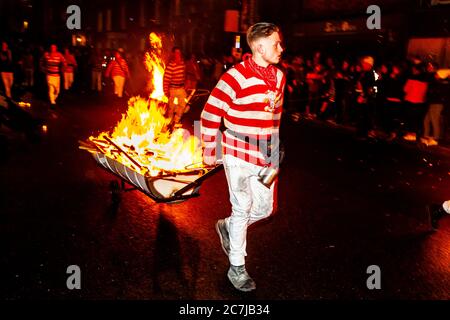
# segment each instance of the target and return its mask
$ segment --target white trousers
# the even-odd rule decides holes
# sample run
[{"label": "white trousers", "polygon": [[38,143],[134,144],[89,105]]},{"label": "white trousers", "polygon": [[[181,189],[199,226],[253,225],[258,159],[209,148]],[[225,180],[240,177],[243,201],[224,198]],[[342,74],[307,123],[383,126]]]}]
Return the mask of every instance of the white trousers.
[{"label": "white trousers", "polygon": [[[441,114],[444,107],[444,105],[442,104],[437,103],[435,104],[431,104],[428,106],[428,110],[425,116],[423,124],[424,128],[424,136],[427,137],[431,137],[435,139],[435,140],[439,140],[441,137]],[[433,131],[433,135],[431,135],[431,127]]]},{"label": "white trousers", "polygon": [[[186,105],[186,101],[185,100],[187,96],[186,92],[184,88],[172,88],[174,89],[169,89],[169,96],[167,116],[170,119],[174,118],[173,119],[174,123],[179,123],[182,117],[185,112]],[[175,99],[177,99],[177,103],[175,103]]]},{"label": "white trousers", "polygon": [[70,89],[74,81],[74,73],[70,72],[65,72],[64,75],[64,89],[66,90]]},{"label": "white trousers", "polygon": [[119,76],[115,76],[113,77],[114,87],[114,94],[121,98],[123,95],[124,86],[125,82],[125,77]]},{"label": "white trousers", "polygon": [[224,155],[223,160],[224,167],[229,189],[230,199],[232,210],[231,216],[225,219],[230,238],[230,249],[229,260],[232,265],[238,266],[245,265],[247,228],[252,224],[267,217],[273,212],[274,194],[276,183],[273,183],[270,189],[266,187],[258,181],[258,174],[262,167],[260,167],[229,155]]},{"label": "white trousers", "polygon": [[60,91],[60,76],[56,76],[48,75],[47,78],[48,89],[49,99],[51,104],[55,104]]},{"label": "white trousers", "polygon": [[6,96],[10,98],[11,98],[11,90],[14,80],[14,74],[11,72],[1,72],[1,77],[4,85],[5,91]]}]

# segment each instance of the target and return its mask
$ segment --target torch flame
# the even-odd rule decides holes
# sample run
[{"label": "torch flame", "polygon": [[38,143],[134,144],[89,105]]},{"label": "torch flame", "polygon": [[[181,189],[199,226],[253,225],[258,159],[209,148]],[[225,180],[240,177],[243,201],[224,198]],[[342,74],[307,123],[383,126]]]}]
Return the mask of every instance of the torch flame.
[{"label": "torch flame", "polygon": [[[111,134],[104,132],[100,133],[98,137],[90,137],[90,141],[106,141],[105,137],[110,139],[125,152],[128,156],[113,146],[105,144],[102,148],[106,155],[141,173],[156,176],[166,171],[179,172],[194,164],[202,163],[202,155],[199,139],[191,134],[186,129],[179,128],[171,132],[167,129],[172,120],[165,117],[165,107],[168,100],[163,91],[164,62],[161,58],[161,40],[156,34],[152,33],[148,36],[153,50],[146,53],[145,65],[151,76],[151,88],[153,89],[148,100],[139,96],[131,98],[128,102],[128,109]],[[130,156],[134,161],[130,161]]]}]

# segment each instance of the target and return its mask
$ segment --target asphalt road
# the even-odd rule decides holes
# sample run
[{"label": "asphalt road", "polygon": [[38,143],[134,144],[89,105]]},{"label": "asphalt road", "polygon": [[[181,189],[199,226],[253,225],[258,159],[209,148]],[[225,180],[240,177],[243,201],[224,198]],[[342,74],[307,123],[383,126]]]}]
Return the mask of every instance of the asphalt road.
[{"label": "asphalt road", "polygon": [[[247,268],[257,285],[257,291],[247,294],[236,291],[226,279],[228,264],[214,229],[215,221],[230,214],[227,185],[222,171],[203,183],[199,197],[177,204],[158,204],[140,191],[126,192],[117,208],[111,205],[110,182],[115,177],[99,167],[88,153],[78,149],[78,141],[113,127],[125,109],[124,103],[106,103],[101,99],[82,94],[66,96],[60,109],[53,112],[44,104],[34,101],[32,112],[45,121],[48,131],[39,142],[31,142],[22,133],[0,127],[2,156],[0,162],[0,240],[2,244],[0,297],[4,300],[25,299],[55,299],[224,300],[409,299],[450,299],[450,219],[444,219],[436,232],[430,232],[425,205],[449,199],[450,153],[444,148],[423,149],[409,143],[364,142],[355,140],[351,130],[310,121],[293,122],[286,118],[282,130],[287,153],[280,176],[277,213],[267,220],[249,228]],[[78,265],[81,271],[81,290],[69,290],[66,285],[69,265]],[[366,282],[373,273],[368,266],[379,266],[381,289],[368,289]],[[190,110],[190,120],[198,117],[201,105]]]}]

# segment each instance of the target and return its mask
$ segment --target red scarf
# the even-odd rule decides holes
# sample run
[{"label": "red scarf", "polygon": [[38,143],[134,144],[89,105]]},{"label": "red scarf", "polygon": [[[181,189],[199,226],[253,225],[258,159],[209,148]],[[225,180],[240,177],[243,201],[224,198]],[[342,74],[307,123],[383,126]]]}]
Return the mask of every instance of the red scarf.
[{"label": "red scarf", "polygon": [[260,78],[262,78],[271,89],[275,89],[277,84],[277,71],[276,67],[270,64],[266,67],[259,66],[252,58],[250,58],[245,61],[248,61],[248,65],[253,72],[257,74]]}]

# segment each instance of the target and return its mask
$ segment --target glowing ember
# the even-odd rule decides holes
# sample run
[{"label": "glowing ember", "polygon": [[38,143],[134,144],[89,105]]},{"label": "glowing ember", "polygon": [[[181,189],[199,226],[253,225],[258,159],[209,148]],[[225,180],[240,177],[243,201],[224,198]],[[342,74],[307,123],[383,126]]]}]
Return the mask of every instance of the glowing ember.
[{"label": "glowing ember", "polygon": [[[164,95],[163,86],[164,63],[161,59],[161,40],[153,32],[149,37],[153,50],[146,53],[146,59],[145,64],[147,69],[151,74],[151,84],[153,89],[149,98],[133,97],[128,102],[128,109],[114,129],[112,134],[105,132],[100,133],[98,137],[89,137],[91,141],[101,146],[101,150],[108,156],[138,172],[155,176],[166,171],[175,172],[187,171],[186,167],[202,167],[202,155],[199,139],[191,134],[185,129],[179,128],[172,132],[167,129],[171,120],[164,117],[167,99]],[[107,142],[108,138],[125,152],[119,150]]]}]

